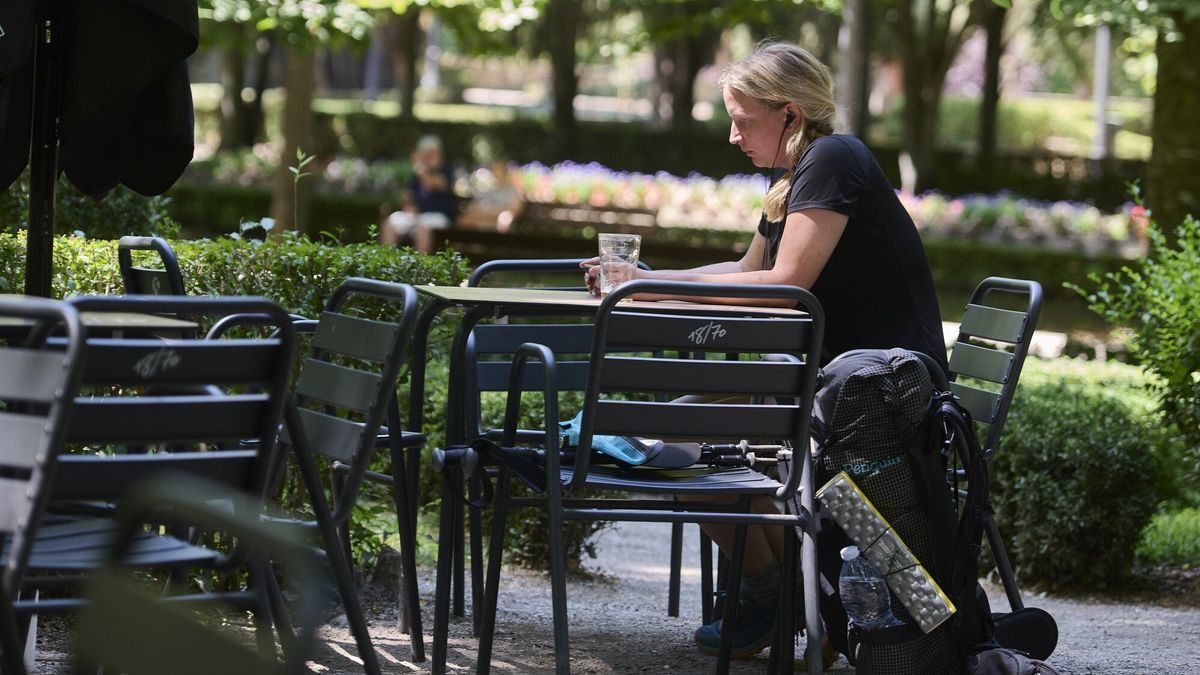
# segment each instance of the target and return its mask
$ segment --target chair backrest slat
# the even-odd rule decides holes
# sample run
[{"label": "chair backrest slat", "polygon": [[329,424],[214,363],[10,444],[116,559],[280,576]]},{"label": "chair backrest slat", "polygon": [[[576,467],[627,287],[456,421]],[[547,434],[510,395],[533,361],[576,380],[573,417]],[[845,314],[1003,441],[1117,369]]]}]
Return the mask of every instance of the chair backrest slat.
[{"label": "chair backrest slat", "polygon": [[957,382],[950,382],[950,390],[959,398],[961,403],[970,413],[974,421],[985,424],[991,424],[995,419],[1001,398],[999,393],[987,391]]},{"label": "chair backrest slat", "polygon": [[0,466],[10,466],[25,469],[31,468],[37,461],[38,455],[46,450],[42,447],[46,440],[46,418],[39,415],[27,415],[4,412],[0,412],[0,449]]},{"label": "chair backrest slat", "polygon": [[[511,361],[497,361],[495,362],[477,362],[475,388],[481,392],[507,391],[511,369]],[[557,366],[557,384],[559,391],[581,391],[586,388],[589,366],[588,361],[558,361]],[[522,379],[519,384],[521,391],[534,391],[541,390],[544,384],[544,369],[541,363],[528,363],[523,370]]]},{"label": "chair backrest slat", "polygon": [[975,304],[967,304],[959,331],[968,336],[1009,343],[1017,343],[1023,334],[1027,320],[1026,312],[1009,310]]},{"label": "chair backrest slat", "polygon": [[805,350],[812,323],[805,317],[771,319],[738,317],[719,317],[638,313],[614,311],[611,316],[607,336],[609,344],[624,344],[648,350],[677,350],[743,352],[789,352]]},{"label": "chair backrest slat", "polygon": [[157,474],[175,476],[183,474],[204,479],[215,492],[203,496],[207,498],[223,497],[252,489],[247,482],[263,469],[258,449],[234,449],[217,451],[114,455],[106,457],[93,455],[65,455],[61,457],[59,471],[54,482],[52,497],[57,499],[96,500],[113,499],[134,485],[145,482]]},{"label": "chair backrest slat", "polygon": [[315,452],[334,459],[347,462],[352,461],[359,451],[363,440],[364,424],[300,407],[298,412],[309,447]]},{"label": "chair backrest slat", "polygon": [[747,404],[689,404],[603,400],[598,402],[595,411],[595,434],[602,434],[709,439],[738,439],[750,437],[776,439],[790,439],[795,437],[801,412],[796,406],[751,405]]},{"label": "chair backrest slat", "polygon": [[400,329],[397,324],[347,316],[333,312],[322,312],[312,343],[314,349],[320,349],[379,362],[386,361],[390,354]]},{"label": "chair backrest slat", "polygon": [[623,356],[610,356],[605,358],[599,385],[602,391],[634,390],[643,392],[689,394],[733,394],[775,396],[791,395],[797,390],[805,369],[804,363],[779,363],[763,361],[738,361],[646,358]]},{"label": "chair backrest slat", "polygon": [[21,519],[29,516],[29,498],[28,493],[30,486],[28,481],[0,477],[0,533],[12,532],[22,525]]},{"label": "chair backrest slat", "polygon": [[513,354],[521,344],[529,342],[544,344],[557,354],[587,354],[591,348],[593,329],[591,324],[554,324],[537,323],[533,324],[481,324],[473,327],[473,347],[476,354]]},{"label": "chair backrest slat", "polygon": [[299,396],[362,413],[368,412],[378,397],[382,381],[380,374],[362,371],[312,358],[305,358],[295,391]]},{"label": "chair backrest slat", "polygon": [[962,376],[975,378],[1003,385],[1008,380],[1013,360],[1013,353],[964,343],[957,343],[953,348],[949,365],[950,371]]},{"label": "chair backrest slat", "polygon": [[224,396],[156,396],[81,398],[76,399],[72,420],[67,437],[70,443],[131,443],[229,441],[260,438],[264,416],[269,415],[270,396],[263,394],[240,394]]},{"label": "chair backrest slat", "polygon": [[159,340],[93,338],[88,342],[89,357],[83,377],[85,384],[136,384],[150,382],[160,385],[205,384],[256,384],[268,381],[277,366],[270,357],[279,347],[279,339],[241,340],[189,340],[166,342]]},{"label": "chair backrest slat", "polygon": [[15,348],[0,349],[0,398],[44,402],[52,400],[56,391],[62,389],[62,374],[64,366],[63,354],[50,351]]}]

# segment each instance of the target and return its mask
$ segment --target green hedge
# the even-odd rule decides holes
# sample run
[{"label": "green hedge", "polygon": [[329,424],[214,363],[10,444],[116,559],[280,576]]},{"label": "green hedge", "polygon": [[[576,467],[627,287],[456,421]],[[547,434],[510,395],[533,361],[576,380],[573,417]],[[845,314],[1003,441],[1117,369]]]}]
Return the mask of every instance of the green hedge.
[{"label": "green hedge", "polygon": [[[165,208],[174,221],[178,222],[185,235],[192,237],[211,237],[238,231],[240,222],[260,219],[269,215],[270,203],[270,189],[262,187],[219,185],[180,180],[164,195],[170,200]],[[335,234],[337,240],[343,242],[361,242],[370,239],[369,229],[378,223],[380,206],[387,199],[377,195],[337,194],[314,194],[310,203],[309,227],[305,233],[313,239]]]},{"label": "green hedge", "polygon": [[992,469],[992,492],[997,521],[1022,584],[1087,589],[1116,588],[1131,572],[1139,536],[1163,500],[1177,496],[1181,487],[1183,449],[1155,413],[1155,400],[1148,389],[1149,381],[1137,368],[1116,363],[1101,364],[1066,360],[1048,362],[1030,358],[1024,371]]}]

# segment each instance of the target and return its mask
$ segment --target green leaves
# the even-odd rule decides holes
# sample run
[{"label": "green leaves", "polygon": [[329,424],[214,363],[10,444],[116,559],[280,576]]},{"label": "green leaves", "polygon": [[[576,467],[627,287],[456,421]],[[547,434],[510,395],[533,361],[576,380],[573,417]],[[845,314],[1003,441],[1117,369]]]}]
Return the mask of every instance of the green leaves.
[{"label": "green leaves", "polygon": [[1177,228],[1175,243],[1171,243],[1160,225],[1152,220],[1147,232],[1150,242],[1149,252],[1138,266],[1091,278],[1095,287],[1091,292],[1075,288],[1087,300],[1091,309],[1115,324],[1133,330],[1132,352],[1145,370],[1162,379],[1155,387],[1163,416],[1179,424],[1196,463],[1192,470],[1200,472],[1200,335],[1195,316],[1195,309],[1200,306],[1200,222],[1190,216]]},{"label": "green leaves", "polygon": [[1164,424],[1153,414],[1153,398],[1146,388],[1155,382],[1133,367],[1117,363],[1089,363],[1064,359],[1048,362],[1029,358],[992,468],[992,493],[997,519],[1022,582],[1054,587],[1097,588],[1120,582],[1131,573],[1139,533],[1147,525],[1161,500],[1176,496],[1181,480],[1177,465],[1182,450],[1173,437],[1170,424]]}]

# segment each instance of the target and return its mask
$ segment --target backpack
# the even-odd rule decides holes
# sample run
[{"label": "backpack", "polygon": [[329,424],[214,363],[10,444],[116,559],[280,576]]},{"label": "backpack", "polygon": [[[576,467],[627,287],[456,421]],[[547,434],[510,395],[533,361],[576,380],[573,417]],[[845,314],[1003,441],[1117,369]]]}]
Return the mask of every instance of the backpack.
[{"label": "backpack", "polygon": [[[859,673],[881,675],[908,673],[962,673],[968,656],[992,637],[992,616],[977,581],[983,520],[971,516],[989,508],[986,465],[966,412],[954,401],[953,395],[935,388],[925,361],[919,355],[903,349],[850,351],[825,366],[813,410],[813,437],[818,450],[815,485],[824,485],[845,471],[957,608],[951,617],[924,634],[902,604],[894,601],[892,611],[905,625],[865,633],[849,626],[837,592],[841,561],[837,551],[852,542],[818,498],[818,558],[822,576],[821,610],[832,645],[850,658]],[[952,454],[966,474],[966,501],[958,502],[946,477]]]}]

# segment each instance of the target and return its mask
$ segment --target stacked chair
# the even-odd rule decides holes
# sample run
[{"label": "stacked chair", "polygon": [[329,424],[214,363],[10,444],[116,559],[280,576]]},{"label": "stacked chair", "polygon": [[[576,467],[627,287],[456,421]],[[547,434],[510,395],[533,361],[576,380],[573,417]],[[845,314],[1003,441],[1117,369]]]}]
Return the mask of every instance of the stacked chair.
[{"label": "stacked chair", "polygon": [[[206,480],[202,500],[226,500],[249,511],[234,514],[257,519],[268,494],[271,468],[277,461],[276,435],[289,397],[288,378],[295,352],[291,318],[275,304],[259,298],[136,298],[98,297],[77,299],[70,304],[29,299],[5,300],[0,311],[32,322],[24,340],[12,339],[2,350],[5,410],[2,418],[5,462],[15,461],[4,481],[24,481],[29,500],[20,504],[19,517],[7,529],[11,534],[5,566],[5,657],[9,670],[20,673],[11,639],[19,639],[31,615],[73,612],[85,604],[77,593],[35,594],[36,589],[73,588],[104,565],[120,525],[110,514],[131,486],[182,474]],[[187,593],[170,598],[177,606],[220,603],[254,611],[261,644],[270,645],[271,618],[283,619],[282,605],[268,606],[275,580],[238,546],[218,551],[154,529],[139,529],[124,548],[121,565],[125,570],[189,567],[248,572],[249,587],[232,591]],[[84,311],[174,313],[203,316],[251,313],[274,325],[274,335],[264,339],[200,340],[115,339],[86,337],[77,316]],[[96,505],[81,512],[59,513],[46,507],[83,503]],[[59,454],[64,445],[85,446],[89,454]],[[126,444],[158,450],[150,453],[124,453]],[[20,485],[7,484],[15,498]],[[295,641],[281,634],[285,648]]]}]

